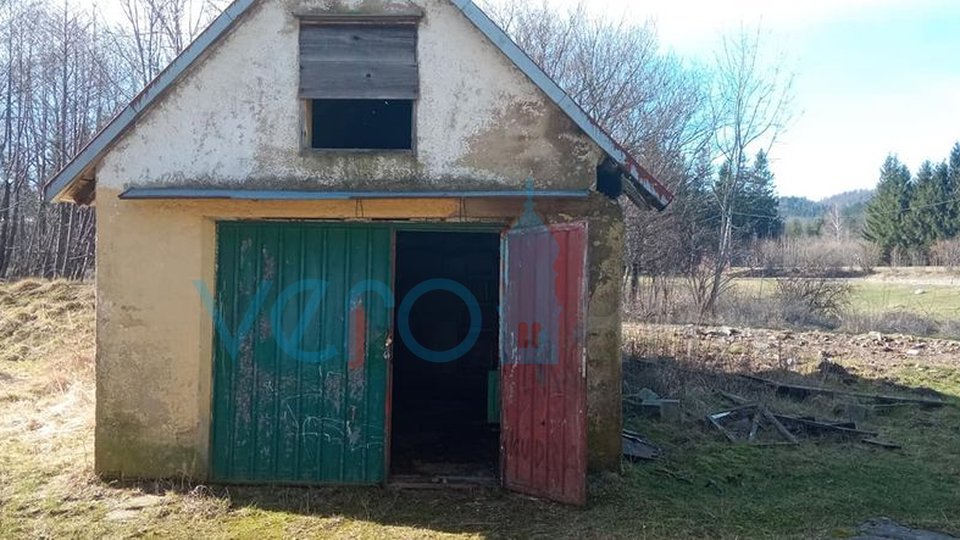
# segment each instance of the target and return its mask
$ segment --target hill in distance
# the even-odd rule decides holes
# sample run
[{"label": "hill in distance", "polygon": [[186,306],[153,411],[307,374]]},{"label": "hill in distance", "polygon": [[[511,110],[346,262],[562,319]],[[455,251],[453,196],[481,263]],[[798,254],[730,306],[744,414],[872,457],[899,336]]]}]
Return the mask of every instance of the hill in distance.
[{"label": "hill in distance", "polygon": [[858,209],[861,213],[876,192],[866,189],[846,192],[828,197],[819,201],[815,201],[804,197],[780,197],[780,215],[784,220],[799,219],[803,220],[821,218],[834,206],[838,206],[842,211]]}]

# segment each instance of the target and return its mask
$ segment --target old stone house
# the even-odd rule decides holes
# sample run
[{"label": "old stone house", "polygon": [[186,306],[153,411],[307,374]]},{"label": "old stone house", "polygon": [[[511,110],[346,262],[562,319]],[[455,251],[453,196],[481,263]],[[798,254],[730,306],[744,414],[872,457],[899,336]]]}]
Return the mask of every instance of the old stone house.
[{"label": "old stone house", "polygon": [[624,225],[618,196],[646,208],[663,209],[671,195],[594,122],[469,0],[237,0],[170,67],[108,125],[46,188],[48,199],[97,207],[97,385],[96,470],[105,477],[185,477],[219,483],[314,484],[374,484],[438,476],[498,478],[509,489],[572,503],[583,503],[587,470],[617,469],[620,458],[620,297]]}]

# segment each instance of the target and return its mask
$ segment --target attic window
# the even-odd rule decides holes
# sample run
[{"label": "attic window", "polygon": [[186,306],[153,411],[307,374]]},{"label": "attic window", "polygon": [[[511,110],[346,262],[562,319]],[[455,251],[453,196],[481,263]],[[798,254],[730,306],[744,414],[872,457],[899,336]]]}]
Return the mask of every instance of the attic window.
[{"label": "attic window", "polygon": [[414,105],[419,95],[419,70],[416,56],[417,26],[413,24],[361,24],[311,23],[303,20],[300,30],[300,96],[304,103],[304,145],[309,148],[343,150],[410,150],[413,145]]}]

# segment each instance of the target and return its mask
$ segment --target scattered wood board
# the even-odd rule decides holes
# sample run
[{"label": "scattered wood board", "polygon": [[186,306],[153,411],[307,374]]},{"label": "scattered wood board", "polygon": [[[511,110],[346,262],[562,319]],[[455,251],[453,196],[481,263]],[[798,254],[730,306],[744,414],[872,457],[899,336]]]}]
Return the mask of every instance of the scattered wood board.
[{"label": "scattered wood board", "polygon": [[638,433],[626,430],[622,432],[623,453],[626,458],[637,460],[657,460],[663,453],[661,449],[648,441]]},{"label": "scattered wood board", "polygon": [[888,404],[912,404],[930,407],[940,407],[950,404],[945,401],[932,399],[891,396],[848,391],[836,389],[784,383],[756,376],[741,374],[741,378],[774,387],[780,393],[794,395],[801,398],[814,394],[836,396],[846,396]]}]

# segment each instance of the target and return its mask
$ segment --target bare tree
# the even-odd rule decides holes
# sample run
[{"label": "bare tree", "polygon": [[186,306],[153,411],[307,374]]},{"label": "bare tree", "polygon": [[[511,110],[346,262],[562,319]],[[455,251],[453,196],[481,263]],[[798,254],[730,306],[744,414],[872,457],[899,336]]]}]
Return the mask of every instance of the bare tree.
[{"label": "bare tree", "polygon": [[612,19],[594,14],[582,3],[568,10],[558,9],[548,1],[506,0],[486,3],[485,8],[526,53],[589,114],[630,152],[640,158],[652,173],[678,195],[674,205],[665,213],[646,212],[627,205],[626,293],[636,298],[641,275],[663,276],[691,265],[691,253],[699,252],[705,231],[696,215],[704,192],[703,187],[710,177],[708,150],[714,130],[710,113],[708,80],[704,71],[662,51],[652,22],[636,23],[623,19]]},{"label": "bare tree", "polygon": [[742,196],[749,176],[748,166],[750,154],[761,150],[768,154],[786,128],[791,118],[792,76],[784,72],[779,62],[769,63],[763,53],[760,29],[751,32],[742,27],[738,34],[724,38],[718,51],[710,101],[714,128],[714,143],[719,156],[729,169],[722,180],[715,183],[713,194],[719,217],[718,237],[716,250],[705,264],[709,265],[707,293],[701,297],[698,306],[701,318],[714,309],[718,299],[729,283],[726,273],[734,257],[735,202]]},{"label": "bare tree", "polygon": [[34,276],[81,278],[94,269],[95,221],[93,210],[72,205],[50,205],[43,198],[43,183],[61,169],[106,122],[200,31],[214,12],[193,7],[199,0],[121,0],[138,19],[120,27],[104,21],[100,13],[76,8],[74,3],[61,0],[0,0],[0,279]]},{"label": "bare tree", "polygon": [[689,68],[679,59],[662,51],[652,22],[637,24],[624,19],[616,20],[592,15],[583,2],[568,10],[559,10],[547,0],[536,1],[508,0],[495,3],[487,2],[484,7],[526,53],[611,135],[632,152],[640,156],[657,177],[672,177],[678,164],[697,154],[705,145],[712,130],[707,108],[709,95],[701,71]]},{"label": "bare tree", "polygon": [[9,85],[7,98],[11,105],[5,112],[17,119],[7,137],[16,142],[11,165],[4,169],[16,179],[7,208],[11,213],[5,224],[10,232],[6,238],[8,250],[4,251],[2,269],[7,278],[31,275],[81,277],[93,266],[94,236],[94,216],[92,210],[76,207],[47,205],[42,196],[43,182],[67,163],[119,104],[120,94],[110,83],[104,72],[111,67],[99,47],[102,43],[102,27],[87,13],[70,9],[69,4],[36,1],[4,13],[3,20],[8,37],[26,32],[27,37],[16,41],[3,55],[15,76]]},{"label": "bare tree", "polygon": [[828,210],[825,221],[829,231],[832,233],[836,241],[840,241],[844,238],[846,230],[846,224],[842,209],[838,204],[832,204]]},{"label": "bare tree", "polygon": [[226,4],[225,0],[113,0],[119,6],[124,18],[124,24],[114,28],[111,33],[118,53],[133,75],[133,88],[142,88],[148,84],[178,55],[192,42],[215,16],[220,13]]}]

